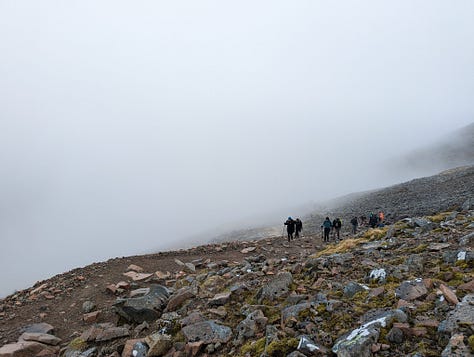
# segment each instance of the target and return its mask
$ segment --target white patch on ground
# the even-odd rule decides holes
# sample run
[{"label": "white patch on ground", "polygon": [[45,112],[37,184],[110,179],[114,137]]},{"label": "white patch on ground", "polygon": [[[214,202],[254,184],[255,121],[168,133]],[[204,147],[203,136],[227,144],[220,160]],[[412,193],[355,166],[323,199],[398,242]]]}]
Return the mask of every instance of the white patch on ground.
[{"label": "white patch on ground", "polygon": [[350,335],[347,336],[346,340],[352,340],[357,337],[361,337],[369,335],[370,333],[367,328],[374,324],[379,323],[380,323],[382,327],[386,327],[386,317],[383,317],[378,319],[371,321],[352,331]]},{"label": "white patch on ground", "polygon": [[463,251],[459,252],[457,256],[457,260],[466,260],[466,251]]},{"label": "white patch on ground", "polygon": [[386,277],[386,273],[385,269],[381,268],[382,269],[376,269],[372,270],[370,274],[370,278],[377,280],[384,280]]}]

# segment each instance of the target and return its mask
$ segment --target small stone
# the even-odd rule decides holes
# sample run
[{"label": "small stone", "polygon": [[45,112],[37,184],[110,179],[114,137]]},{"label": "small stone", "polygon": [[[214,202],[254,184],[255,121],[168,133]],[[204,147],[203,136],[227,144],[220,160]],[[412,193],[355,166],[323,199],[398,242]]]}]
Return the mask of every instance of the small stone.
[{"label": "small stone", "polygon": [[456,305],[460,302],[459,301],[456,295],[450,288],[443,284],[441,284],[439,288],[443,294],[447,301],[454,305]]},{"label": "small stone", "polygon": [[92,312],[96,307],[96,306],[93,302],[89,301],[85,301],[82,306],[82,308],[83,312],[87,314],[88,313]]},{"label": "small stone", "polygon": [[87,323],[93,323],[97,322],[98,317],[100,313],[100,311],[93,311],[95,312],[88,313],[83,315],[83,321]]},{"label": "small stone", "polygon": [[137,265],[132,264],[127,267],[127,271],[133,271],[139,273],[143,272],[144,270],[143,268]]}]

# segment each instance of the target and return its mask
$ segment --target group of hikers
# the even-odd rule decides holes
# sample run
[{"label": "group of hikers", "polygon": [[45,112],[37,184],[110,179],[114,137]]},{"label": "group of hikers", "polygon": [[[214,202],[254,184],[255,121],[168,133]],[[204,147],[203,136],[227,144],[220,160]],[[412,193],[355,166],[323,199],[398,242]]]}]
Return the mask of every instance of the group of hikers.
[{"label": "group of hikers", "polygon": [[[378,214],[370,213],[368,222],[366,216],[363,215],[359,217],[355,216],[350,220],[352,230],[352,234],[356,235],[358,226],[368,226],[372,228],[384,226],[385,215],[381,210]],[[335,218],[332,222],[327,216],[321,226],[322,230],[323,240],[325,242],[329,242],[331,230],[333,233],[333,239],[340,240],[340,233],[342,226],[342,222],[340,218]],[[298,238],[303,228],[302,222],[299,218],[293,219],[290,216],[284,223],[287,228],[288,243],[295,238]]]},{"label": "group of hikers", "polygon": [[[301,230],[302,232],[303,226],[302,221],[298,218],[297,217],[294,221],[291,217],[288,217],[288,218],[284,223],[287,227],[288,242],[292,241],[295,238],[299,238],[300,234]],[[295,234],[294,238],[293,234]]]}]

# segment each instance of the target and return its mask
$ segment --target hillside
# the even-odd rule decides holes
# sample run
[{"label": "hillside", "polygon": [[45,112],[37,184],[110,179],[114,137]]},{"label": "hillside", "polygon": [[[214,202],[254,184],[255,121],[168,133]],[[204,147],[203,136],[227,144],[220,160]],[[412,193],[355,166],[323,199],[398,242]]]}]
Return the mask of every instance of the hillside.
[{"label": "hillside", "polygon": [[[334,199],[317,205],[311,213],[303,216],[304,230],[307,234],[319,234],[321,224],[325,216],[336,217],[341,217],[343,221],[343,231],[350,232],[349,222],[353,216],[368,215],[372,212],[384,211],[387,220],[392,222],[404,217],[429,215],[435,212],[459,209],[469,197],[474,201],[474,165],[450,169],[432,176],[414,179],[410,181],[388,187],[365,192],[360,192]],[[238,230],[227,234],[223,234],[215,238],[214,242],[220,242],[228,240],[241,240],[258,239],[264,236],[276,237],[282,234],[282,226],[257,228],[246,230]]]},{"label": "hillside", "polygon": [[113,259],[74,270],[40,282],[0,301],[0,356],[136,356],[333,356],[468,356],[474,350],[474,280],[473,267],[474,209],[466,202],[462,210],[442,213],[428,217],[409,217],[380,229],[363,230],[353,237],[346,235],[342,241],[323,245],[319,235],[307,235],[289,244],[282,237],[245,242],[239,241],[208,245],[180,251]]}]

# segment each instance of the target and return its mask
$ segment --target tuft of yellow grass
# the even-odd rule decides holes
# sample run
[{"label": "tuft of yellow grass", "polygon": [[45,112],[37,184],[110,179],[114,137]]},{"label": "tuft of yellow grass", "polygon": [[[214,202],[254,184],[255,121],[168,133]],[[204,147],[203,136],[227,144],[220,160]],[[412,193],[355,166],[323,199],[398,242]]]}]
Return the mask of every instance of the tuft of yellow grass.
[{"label": "tuft of yellow grass", "polygon": [[348,238],[350,239],[345,239],[339,242],[340,243],[331,244],[323,250],[312,255],[313,258],[318,258],[324,255],[328,255],[345,253],[351,250],[355,247],[361,244],[369,242],[366,238]]}]

